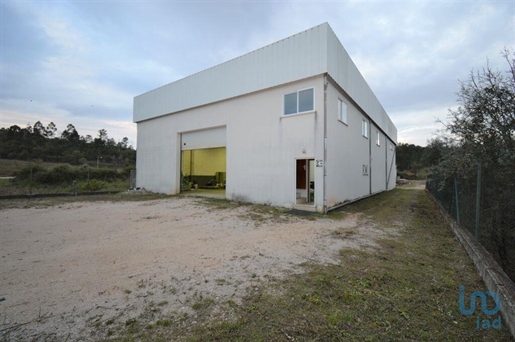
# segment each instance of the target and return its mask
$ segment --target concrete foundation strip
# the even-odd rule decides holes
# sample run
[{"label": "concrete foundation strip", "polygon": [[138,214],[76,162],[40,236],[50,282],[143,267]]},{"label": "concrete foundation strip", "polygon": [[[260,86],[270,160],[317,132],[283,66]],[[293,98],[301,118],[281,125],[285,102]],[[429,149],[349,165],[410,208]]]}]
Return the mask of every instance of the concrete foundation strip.
[{"label": "concrete foundation strip", "polygon": [[514,338],[515,336],[515,285],[483,246],[475,244],[473,236],[467,231],[461,227],[451,218],[447,212],[433,196],[426,189],[426,191],[438,207],[445,219],[451,227],[454,233],[473,261],[475,266],[486,285],[489,291],[494,292],[499,296],[501,303],[501,313],[504,318],[504,322],[509,328]]}]

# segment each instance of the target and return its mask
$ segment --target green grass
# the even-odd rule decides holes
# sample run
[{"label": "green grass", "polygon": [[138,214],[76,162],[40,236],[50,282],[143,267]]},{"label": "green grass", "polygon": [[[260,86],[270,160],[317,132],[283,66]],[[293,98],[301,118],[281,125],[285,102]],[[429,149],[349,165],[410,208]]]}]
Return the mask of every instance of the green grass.
[{"label": "green grass", "polygon": [[[20,183],[16,183],[9,179],[0,179],[0,196],[36,194],[73,193],[73,184],[51,184],[30,183],[28,180]],[[97,182],[100,186],[94,190],[98,191],[124,191],[129,189],[129,182],[126,180],[117,180],[110,182]],[[87,181],[80,181],[76,183],[76,192],[88,192]]]},{"label": "green grass", "polygon": [[[464,285],[468,293],[486,289],[468,256],[443,220],[438,210],[423,190],[404,187],[357,202],[331,213],[330,218],[338,220],[355,213],[362,213],[360,220],[392,234],[378,242],[379,248],[372,250],[345,249],[340,252],[340,264],[321,265],[307,264],[304,273],[289,276],[285,279],[255,287],[248,294],[241,305],[197,301],[193,305],[198,309],[194,324],[187,318],[178,315],[165,318],[168,324],[150,332],[140,329],[135,334],[129,328],[118,330],[117,341],[154,341],[167,340],[206,341],[395,341],[401,340],[444,341],[469,341],[474,340],[511,341],[512,337],[504,324],[501,330],[476,330],[475,325],[476,315],[463,316],[458,309],[458,286]],[[220,316],[234,319],[213,319],[211,309],[217,305],[230,314]],[[345,238],[351,231],[333,234],[335,238]],[[138,326],[146,325],[142,317]]]},{"label": "green grass", "polygon": [[208,207],[208,211],[215,211],[231,209],[235,209],[239,207],[245,207],[247,210],[243,213],[239,215],[240,218],[252,221],[256,224],[271,223],[279,221],[283,218],[287,209],[275,207],[267,204],[256,204],[238,201],[231,201],[226,199],[212,198],[202,198],[198,197],[197,200],[202,204]]},{"label": "green grass", "polygon": [[[0,196],[38,194],[45,194],[68,193],[73,192],[73,181],[60,184],[43,184],[35,181],[10,179],[0,179]],[[75,188],[77,192],[100,191],[123,191],[129,189],[129,180],[118,180],[107,182],[93,179],[90,181],[76,181]],[[9,176],[13,176],[14,173],[32,165],[36,165],[45,169],[49,170],[62,165],[69,165],[64,163],[31,162],[27,161],[16,160],[0,159],[0,177]]]},{"label": "green grass", "polygon": [[[14,172],[19,171],[28,166],[35,163],[33,162],[20,160],[4,159],[0,159],[0,177],[12,176]],[[67,163],[57,163],[41,162],[36,163],[45,168],[50,169],[61,165],[65,165]]]},{"label": "green grass", "polygon": [[152,193],[126,193],[122,192],[113,194],[97,195],[70,196],[62,197],[49,197],[25,199],[0,199],[0,210],[4,209],[21,208],[48,207],[78,202],[103,202],[101,201],[114,202],[141,201],[146,201],[164,199],[174,198],[177,196]]},{"label": "green grass", "polygon": [[[36,164],[43,167],[43,168],[50,169],[63,165],[70,165],[67,163],[63,163],[43,162],[39,160],[35,161],[16,160],[12,159],[6,159],[0,158],[0,177],[12,176],[14,172],[19,171],[28,166]],[[101,162],[100,167],[116,168],[116,164],[102,163]],[[91,168],[96,166],[95,161],[87,161]]]}]

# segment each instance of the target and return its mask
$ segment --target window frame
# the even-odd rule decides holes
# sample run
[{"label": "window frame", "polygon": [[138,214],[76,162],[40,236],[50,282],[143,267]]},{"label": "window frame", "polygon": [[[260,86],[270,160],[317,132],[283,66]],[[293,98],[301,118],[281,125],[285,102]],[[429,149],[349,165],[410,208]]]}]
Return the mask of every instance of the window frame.
[{"label": "window frame", "polygon": [[[338,98],[338,120],[345,125],[348,126],[348,107],[347,103],[340,98]],[[345,107],[345,120],[343,120],[342,111],[344,105]]]},{"label": "window frame", "polygon": [[[286,116],[284,117],[290,116],[309,113],[314,112],[316,107],[315,87],[313,86],[311,87],[303,88],[296,91],[283,94],[283,107],[282,116]],[[299,111],[300,95],[299,97],[300,92],[307,90],[309,90],[312,89],[313,91],[313,100],[312,102],[313,108],[309,110],[305,111]],[[287,114],[284,112],[286,112],[285,103],[286,103],[285,98],[287,95],[291,95],[292,94],[296,94],[296,112]]]},{"label": "window frame", "polygon": [[369,127],[368,129],[369,123],[366,119],[362,119],[362,136],[367,139],[368,139],[368,133]]}]

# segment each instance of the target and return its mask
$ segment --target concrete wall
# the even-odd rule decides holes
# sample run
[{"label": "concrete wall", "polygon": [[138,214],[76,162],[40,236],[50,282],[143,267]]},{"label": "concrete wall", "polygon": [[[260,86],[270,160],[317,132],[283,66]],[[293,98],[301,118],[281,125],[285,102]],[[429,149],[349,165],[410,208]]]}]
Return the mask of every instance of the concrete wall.
[{"label": "concrete wall", "polygon": [[[180,143],[181,133],[213,127],[226,126],[227,132],[226,163],[227,169],[226,197],[230,198],[260,203],[268,203],[279,206],[292,207],[296,199],[296,159],[323,159],[323,113],[324,107],[323,74],[310,78],[254,93],[141,122],[138,122],[137,185],[152,191],[174,194],[180,192]],[[310,87],[315,87],[315,111],[304,114],[283,116],[283,95]],[[323,210],[323,195],[322,191],[323,168],[315,168],[315,183],[319,185],[315,192],[315,204],[319,211]]]},{"label": "concrete wall", "polygon": [[507,324],[513,337],[515,338],[515,284],[502,269],[487,250],[482,245],[474,243],[474,239],[468,231],[457,224],[439,202],[434,198],[430,192],[427,192],[439,209],[444,218],[450,225],[454,233],[472,260],[479,274],[482,278],[487,287],[488,291],[496,293],[499,297],[501,304],[500,310],[504,318],[503,324]]}]

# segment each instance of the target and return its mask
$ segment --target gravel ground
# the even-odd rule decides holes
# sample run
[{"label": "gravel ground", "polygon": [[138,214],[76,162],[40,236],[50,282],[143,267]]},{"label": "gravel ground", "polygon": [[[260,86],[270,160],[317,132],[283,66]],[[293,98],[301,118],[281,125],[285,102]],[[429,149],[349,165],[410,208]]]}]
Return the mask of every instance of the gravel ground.
[{"label": "gravel ground", "polygon": [[[255,211],[255,206],[238,206],[227,209],[212,207],[195,198],[174,198],[142,202],[80,202],[50,207],[0,210],[0,296],[6,299],[0,303],[0,338],[7,340],[94,340],[104,337],[94,328],[95,324],[115,319],[121,321],[136,317],[151,303],[159,304],[162,314],[181,312],[192,313],[191,302],[200,296],[212,298],[217,304],[229,300],[238,302],[250,287],[293,272],[302,272],[301,264],[307,262],[325,263],[335,262],[333,258],[341,248],[356,248],[362,246],[374,246],[374,240],[385,234],[363,222],[358,225],[358,215],[349,215],[344,221],[321,218],[312,219],[283,214],[278,217]],[[336,238],[332,233],[343,229],[353,230],[349,239]]]}]

